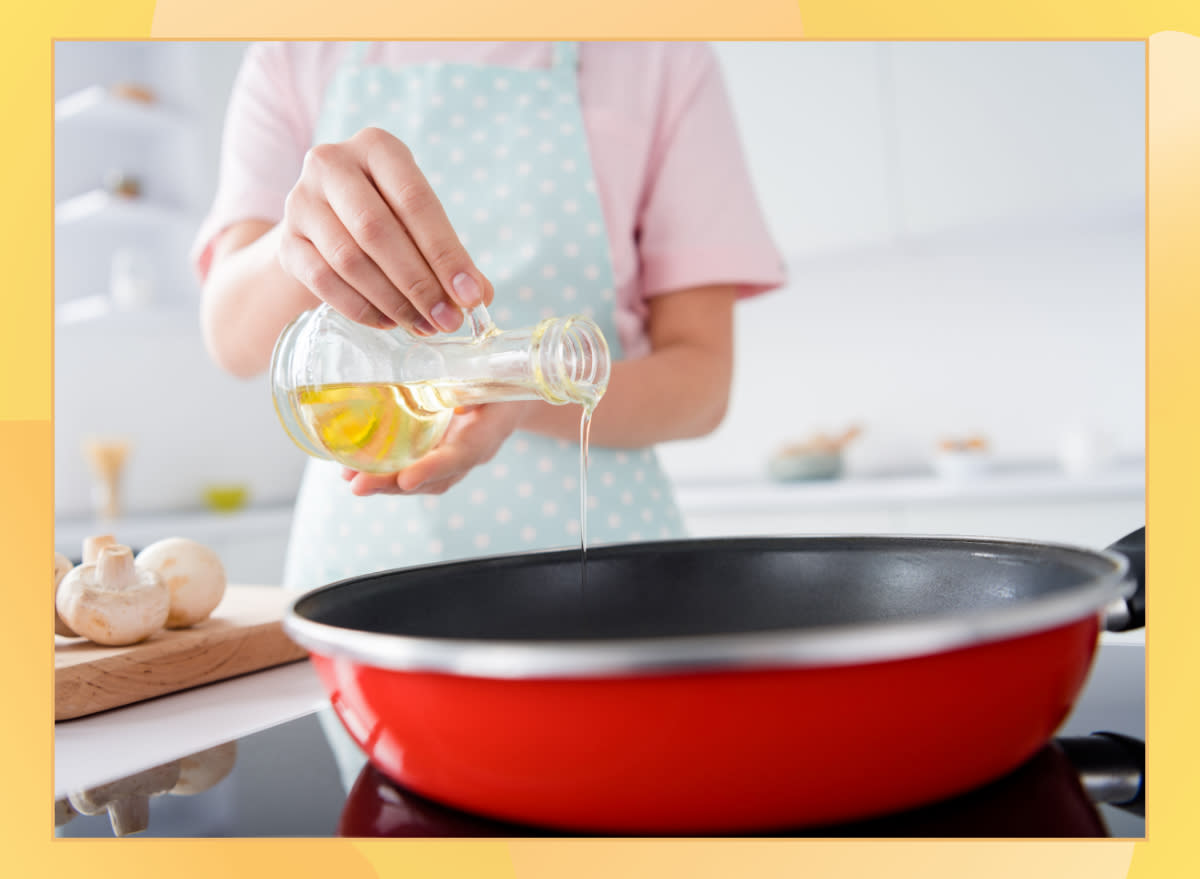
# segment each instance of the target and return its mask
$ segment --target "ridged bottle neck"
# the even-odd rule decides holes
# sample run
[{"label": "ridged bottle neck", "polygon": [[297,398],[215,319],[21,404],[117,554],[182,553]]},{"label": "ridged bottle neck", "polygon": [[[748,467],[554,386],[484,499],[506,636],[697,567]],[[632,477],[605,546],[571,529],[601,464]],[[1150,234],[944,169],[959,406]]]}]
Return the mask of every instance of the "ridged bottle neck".
[{"label": "ridged bottle neck", "polygon": [[535,328],[532,339],[531,362],[535,382],[542,396],[551,403],[576,403],[591,411],[605,391],[610,377],[611,365],[609,348],[599,327],[585,316],[547,319]]}]

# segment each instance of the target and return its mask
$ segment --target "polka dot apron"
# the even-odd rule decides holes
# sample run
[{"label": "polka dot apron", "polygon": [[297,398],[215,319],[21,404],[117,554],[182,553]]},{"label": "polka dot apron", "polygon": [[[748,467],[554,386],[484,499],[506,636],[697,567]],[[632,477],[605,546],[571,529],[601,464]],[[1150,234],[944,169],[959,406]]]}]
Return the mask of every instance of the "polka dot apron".
[{"label": "polka dot apron", "polygon": [[[502,330],[531,326],[547,317],[584,313],[601,325],[615,361],[622,356],[615,320],[614,282],[603,215],[597,194],[578,95],[576,45],[556,43],[551,67],[531,70],[455,63],[430,63],[391,68],[367,63],[369,44],[352,44],[325,97],[314,142],[342,142],[368,125],[387,129],[406,143],[438,195],[462,241],[497,290],[490,314]],[[313,460],[307,467],[298,496],[284,578],[285,587],[299,591],[373,571],[476,556],[579,545],[579,444],[519,432],[491,459],[442,496],[352,496],[335,463]],[[668,483],[652,450],[589,449],[588,544],[683,536],[682,523]],[[366,759],[328,708],[319,716],[348,790]]]},{"label": "polka dot apron", "polygon": [[[343,141],[368,125],[386,129],[405,142],[438,195],[462,241],[497,290],[490,314],[502,330],[531,326],[547,317],[584,313],[599,323],[615,359],[622,357],[615,319],[614,282],[604,221],[592,171],[577,85],[578,47],[556,43],[550,68],[531,69],[434,62],[392,68],[366,63],[370,44],[353,44],[330,85],[315,132],[316,143]],[[451,559],[577,545],[580,538],[578,444],[519,431],[493,459],[441,496],[352,496],[335,463],[314,460],[308,465],[299,493],[285,575],[286,587],[304,590],[361,573]],[[652,449],[620,450],[589,448],[588,544],[682,536],[681,520],[669,485]]]}]

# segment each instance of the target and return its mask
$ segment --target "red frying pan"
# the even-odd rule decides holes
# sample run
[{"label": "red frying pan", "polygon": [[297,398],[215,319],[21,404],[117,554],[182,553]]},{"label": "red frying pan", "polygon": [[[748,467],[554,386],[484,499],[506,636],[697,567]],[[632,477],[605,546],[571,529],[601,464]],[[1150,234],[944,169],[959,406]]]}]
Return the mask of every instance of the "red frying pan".
[{"label": "red frying pan", "polygon": [[406,789],[451,807],[492,819],[565,831],[612,833],[738,833],[860,820],[945,799],[1003,776],[1038,752],[1066,717],[1086,680],[1102,627],[1131,628],[1143,624],[1144,529],[1104,551],[1000,539],[901,537],[791,537],[678,541],[604,546],[589,551],[586,587],[581,581],[579,551],[567,550],[493,557],[396,570],[334,583],[297,598],[284,621],[289,635],[306,648],[340,718],[376,767]]}]

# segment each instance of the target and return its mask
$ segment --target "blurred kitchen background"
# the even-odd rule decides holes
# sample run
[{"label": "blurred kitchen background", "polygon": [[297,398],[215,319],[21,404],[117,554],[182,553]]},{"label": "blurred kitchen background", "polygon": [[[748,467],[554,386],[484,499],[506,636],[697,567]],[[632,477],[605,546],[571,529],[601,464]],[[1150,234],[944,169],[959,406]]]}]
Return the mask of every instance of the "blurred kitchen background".
[{"label": "blurred kitchen background", "polygon": [[[717,44],[753,177],[791,276],[788,287],[739,307],[734,401],[724,426],[707,439],[665,445],[661,451],[694,534],[906,532],[1015,536],[1104,546],[1144,523],[1144,47],[1142,43],[725,43]],[[214,188],[224,109],[244,43],[58,43],[55,48],[56,188],[56,546],[75,557],[83,535],[107,530],[135,547],[169,535],[193,536],[219,550],[235,582],[279,582],[293,496],[305,459],[278,427],[265,380],[239,381],[220,374],[204,353],[198,322],[198,290],[186,255]],[[119,480],[114,521],[105,521],[105,472]]]}]

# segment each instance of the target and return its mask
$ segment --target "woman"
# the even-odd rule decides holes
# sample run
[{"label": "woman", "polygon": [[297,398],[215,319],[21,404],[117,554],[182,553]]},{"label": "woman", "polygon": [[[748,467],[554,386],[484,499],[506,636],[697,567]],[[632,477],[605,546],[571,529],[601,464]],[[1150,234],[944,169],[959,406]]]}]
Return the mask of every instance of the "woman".
[{"label": "woman", "polygon": [[[204,284],[203,320],[207,344],[218,365],[240,377],[263,371],[280,330],[294,315],[323,301],[357,321],[427,335],[458,330],[464,309],[484,301],[501,329],[530,326],[552,314],[586,313],[599,323],[613,351],[613,376],[592,425],[589,478],[589,543],[681,536],[681,518],[651,446],[658,442],[702,436],[718,426],[726,410],[732,370],[732,313],[736,299],[778,287],[784,277],[751,187],[716,60],[709,46],[683,43],[271,43],[249,48],[227,114],[218,192],[198,237],[194,261]],[[299,590],[367,571],[466,556],[577,544],[579,537],[579,409],[535,402],[485,405],[456,416],[438,448],[400,473],[386,476],[347,472],[325,462],[310,463],[298,497],[284,585]]]}]

